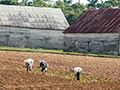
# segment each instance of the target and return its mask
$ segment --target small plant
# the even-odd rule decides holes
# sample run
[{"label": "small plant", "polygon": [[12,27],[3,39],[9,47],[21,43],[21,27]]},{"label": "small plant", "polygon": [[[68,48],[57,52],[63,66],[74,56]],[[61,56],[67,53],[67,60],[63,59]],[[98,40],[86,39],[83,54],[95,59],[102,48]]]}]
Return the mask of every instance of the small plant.
[{"label": "small plant", "polygon": [[46,75],[50,75],[50,73],[46,73]]},{"label": "small plant", "polygon": [[38,71],[35,71],[35,73],[36,75]]},{"label": "small plant", "polygon": [[70,77],[66,76],[64,77],[68,79]]},{"label": "small plant", "polygon": [[55,76],[56,75],[51,73],[51,76]]}]

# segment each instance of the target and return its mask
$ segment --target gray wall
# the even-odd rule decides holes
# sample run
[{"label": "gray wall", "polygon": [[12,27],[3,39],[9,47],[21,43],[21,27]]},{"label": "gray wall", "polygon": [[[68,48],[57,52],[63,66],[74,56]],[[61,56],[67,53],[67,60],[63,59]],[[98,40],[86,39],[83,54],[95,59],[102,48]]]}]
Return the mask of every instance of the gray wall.
[{"label": "gray wall", "polygon": [[103,54],[114,55],[120,55],[120,43],[119,38],[120,38],[118,33],[111,33],[113,34],[106,33],[84,34],[65,34],[61,33],[64,31],[56,30],[49,30],[31,29],[26,28],[12,27],[4,27],[0,26],[0,46],[5,46],[22,47],[36,48],[53,49],[59,49],[67,51],[83,53]]},{"label": "gray wall", "polygon": [[62,32],[64,31],[56,30],[45,30],[35,29],[21,28],[13,27],[15,28],[11,27],[0,27],[0,46],[6,46],[21,47],[39,48],[56,49],[62,49],[64,48],[63,43],[64,36]]},{"label": "gray wall", "polygon": [[113,34],[105,33],[98,33],[92,34],[94,33],[89,34],[91,33],[87,34],[68,34],[68,33],[64,35],[64,39],[65,51],[70,51],[82,53],[87,53],[98,54],[102,54],[115,55],[119,55],[119,34],[117,33],[111,33]]}]

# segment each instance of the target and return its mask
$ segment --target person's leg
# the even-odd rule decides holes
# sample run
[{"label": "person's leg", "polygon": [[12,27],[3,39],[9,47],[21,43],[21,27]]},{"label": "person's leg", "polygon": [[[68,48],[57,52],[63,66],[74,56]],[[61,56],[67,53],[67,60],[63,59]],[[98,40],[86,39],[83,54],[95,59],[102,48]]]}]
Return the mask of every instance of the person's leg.
[{"label": "person's leg", "polygon": [[32,69],[32,63],[29,68],[29,71],[33,70]]},{"label": "person's leg", "polygon": [[80,73],[81,72],[77,73],[77,79],[79,82],[80,78]]},{"label": "person's leg", "polygon": [[47,72],[47,67],[45,67],[45,72]]},{"label": "person's leg", "polygon": [[43,72],[45,68],[43,67],[42,66],[41,72]]},{"label": "person's leg", "polygon": [[31,68],[28,70],[31,71]]},{"label": "person's leg", "polygon": [[27,70],[28,72],[28,68],[27,66]]}]

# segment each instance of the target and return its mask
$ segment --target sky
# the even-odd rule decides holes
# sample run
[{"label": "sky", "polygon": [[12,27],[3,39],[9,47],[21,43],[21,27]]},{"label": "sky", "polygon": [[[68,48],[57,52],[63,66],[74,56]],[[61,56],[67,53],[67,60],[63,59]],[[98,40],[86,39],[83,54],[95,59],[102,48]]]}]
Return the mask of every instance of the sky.
[{"label": "sky", "polygon": [[[80,3],[85,4],[83,5],[90,3],[86,0],[80,0]],[[73,4],[78,2],[78,0],[73,0]],[[21,1],[23,0],[19,0],[19,2]],[[54,2],[56,1],[58,0],[54,0]],[[103,2],[105,1],[107,0],[103,0]],[[28,0],[31,1],[33,0]],[[64,0],[60,0],[62,1]],[[101,0],[99,0],[99,1],[100,1]]]},{"label": "sky", "polygon": [[[80,3],[85,5],[86,4],[89,2],[86,0],[80,0]],[[73,4],[78,2],[78,0],[73,0]]]}]

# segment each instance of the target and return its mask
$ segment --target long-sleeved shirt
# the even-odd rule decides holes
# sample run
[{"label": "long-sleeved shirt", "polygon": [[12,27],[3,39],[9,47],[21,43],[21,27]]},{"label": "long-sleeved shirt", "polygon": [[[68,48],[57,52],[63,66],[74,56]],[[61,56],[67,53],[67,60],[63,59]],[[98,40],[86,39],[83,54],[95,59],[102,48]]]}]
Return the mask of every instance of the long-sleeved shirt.
[{"label": "long-sleeved shirt", "polygon": [[76,67],[73,69],[75,74],[82,71],[82,68],[78,67]]},{"label": "long-sleeved shirt", "polygon": [[25,63],[29,63],[29,66],[31,70],[32,68],[32,64],[33,66],[34,60],[32,59],[28,59],[23,62]]},{"label": "long-sleeved shirt", "polygon": [[48,66],[47,62],[43,60],[39,60],[40,64],[40,67],[45,66],[43,67],[48,67]]}]

